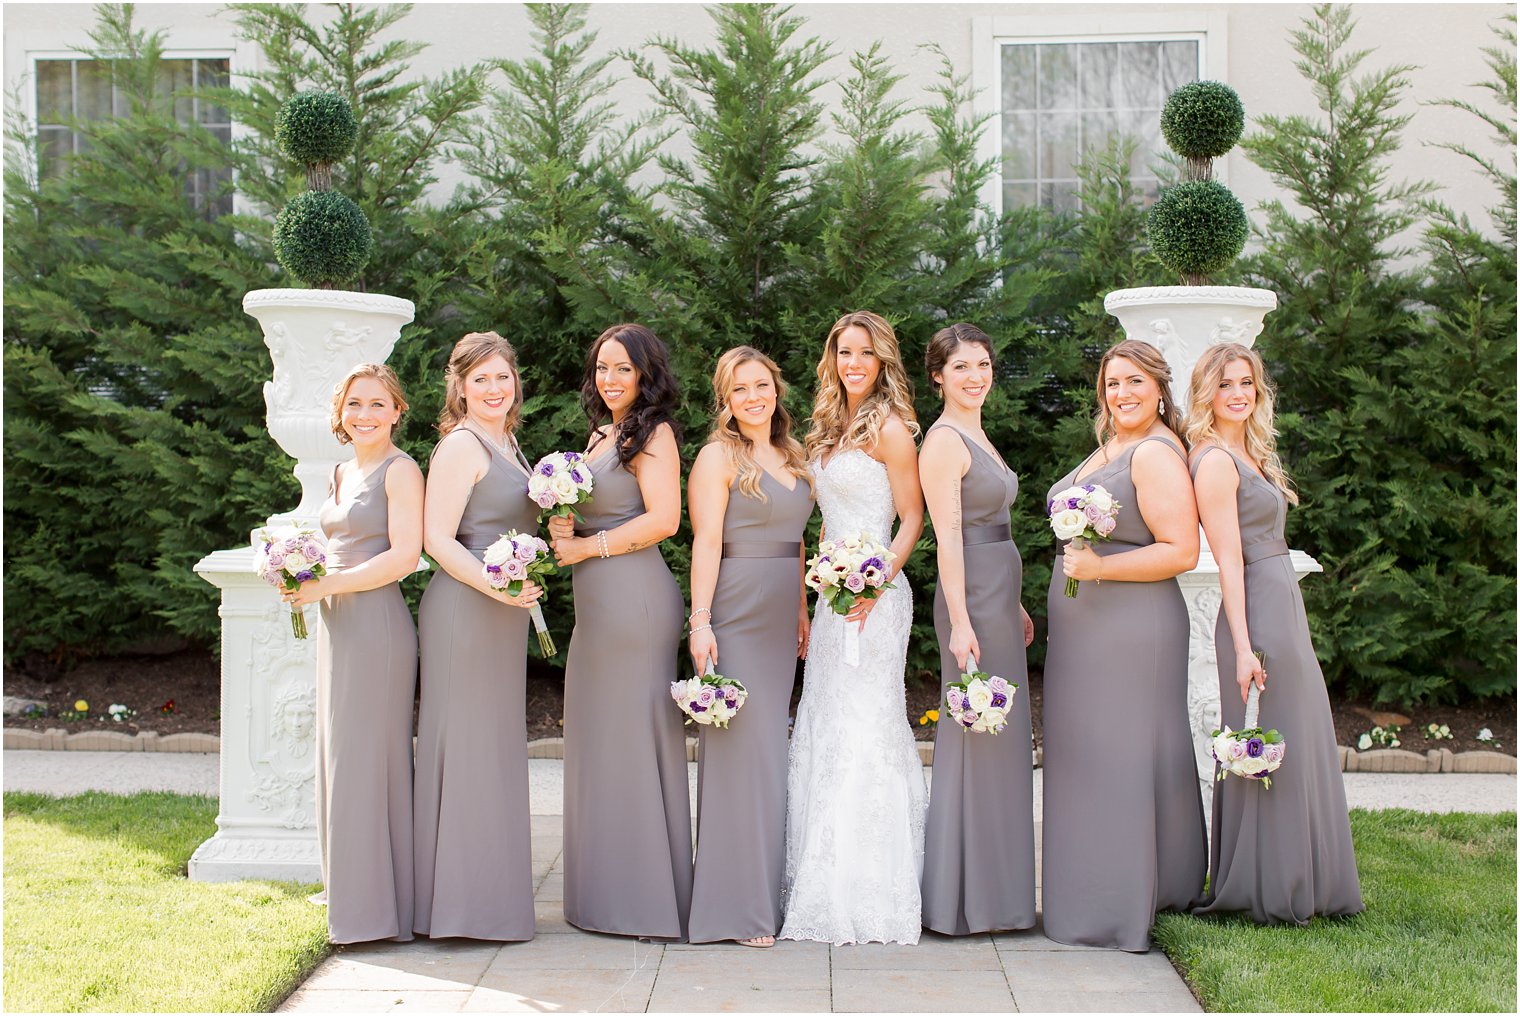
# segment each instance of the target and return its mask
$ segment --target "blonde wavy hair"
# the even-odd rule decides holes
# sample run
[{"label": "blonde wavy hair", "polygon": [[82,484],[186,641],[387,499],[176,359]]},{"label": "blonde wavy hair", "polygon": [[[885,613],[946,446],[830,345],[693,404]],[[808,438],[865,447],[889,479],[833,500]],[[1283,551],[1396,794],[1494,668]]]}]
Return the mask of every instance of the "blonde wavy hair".
[{"label": "blonde wavy hair", "polygon": [[770,420],[770,444],[783,453],[786,468],[798,478],[811,482],[803,446],[792,434],[793,420],[783,401],[788,389],[775,362],[759,350],[747,345],[730,349],[719,358],[712,379],[714,398],[714,426],[706,440],[722,444],[728,462],[736,471],[740,491],[747,496],[764,502],[769,500],[762,487],[762,468],[754,457],[751,440],[744,436],[729,405],[737,370],[747,363],[757,363],[768,371],[776,392],[776,405]]},{"label": "blonde wavy hair", "polygon": [[1299,498],[1276,450],[1277,432],[1275,426],[1275,387],[1267,375],[1263,359],[1252,349],[1234,342],[1210,346],[1195,366],[1190,383],[1186,439],[1192,448],[1207,443],[1221,444],[1214,425],[1213,401],[1228,365],[1240,359],[1249,363],[1256,390],[1256,404],[1244,427],[1244,443],[1248,457],[1261,464],[1264,477],[1281,491],[1288,502],[1298,504]]},{"label": "blonde wavy hair", "polygon": [[[816,371],[818,382],[811,422],[805,445],[808,459],[817,458],[830,449],[867,448],[874,445],[888,416],[894,414],[901,418],[916,439],[920,432],[913,403],[913,388],[903,363],[897,338],[890,324],[881,316],[869,311],[855,311],[840,317],[831,328]],[[853,417],[849,416],[845,389],[837,367],[837,354],[840,334],[849,327],[861,327],[867,332],[880,367],[874,390],[867,395]]]},{"label": "blonde wavy hair", "polygon": [[1126,339],[1110,347],[1101,358],[1096,378],[1097,412],[1093,423],[1098,445],[1103,446],[1116,431],[1112,415],[1108,408],[1104,389],[1107,366],[1113,359],[1124,358],[1132,362],[1157,383],[1160,393],[1160,420],[1181,440],[1185,441],[1180,413],[1171,391],[1171,369],[1163,355],[1152,345],[1144,341]]},{"label": "blonde wavy hair", "polygon": [[[409,408],[399,379],[392,368],[385,364],[361,363],[353,368],[334,388],[330,417],[330,427],[340,444],[351,444],[351,438],[342,426],[343,403],[353,382],[361,378],[374,378],[380,382],[398,410],[404,414]],[[401,423],[400,418],[391,429],[392,439]]]},{"label": "blonde wavy hair", "polygon": [[464,378],[479,364],[494,355],[500,355],[508,364],[514,376],[514,396],[506,421],[506,434],[512,434],[519,419],[524,397],[515,349],[507,340],[494,331],[468,333],[457,342],[450,355],[445,373],[446,391],[438,425],[441,434],[447,435],[467,417],[467,406],[464,394]]}]

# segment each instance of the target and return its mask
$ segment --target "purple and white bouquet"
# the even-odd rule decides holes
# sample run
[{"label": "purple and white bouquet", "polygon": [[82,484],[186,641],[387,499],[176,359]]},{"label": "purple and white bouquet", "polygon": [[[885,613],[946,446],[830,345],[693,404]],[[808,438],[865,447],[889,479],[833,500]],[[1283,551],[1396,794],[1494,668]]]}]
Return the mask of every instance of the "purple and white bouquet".
[{"label": "purple and white bouquet", "polygon": [[[487,547],[483,554],[483,571],[487,583],[494,588],[505,590],[508,595],[516,596],[521,593],[525,581],[532,580],[542,585],[544,577],[555,572],[555,567],[549,556],[549,545],[538,536],[519,534],[514,530],[504,535]],[[545,657],[555,656],[557,651],[549,633],[540,607],[536,602],[529,610],[541,650]]]},{"label": "purple and white bouquet", "polygon": [[[326,575],[326,548],[322,536],[314,530],[286,526],[260,529],[254,533],[255,570],[259,577],[278,589],[296,589],[304,582]],[[292,605],[291,612],[292,633],[296,639],[306,639],[309,633],[302,607]]]},{"label": "purple and white bouquet", "polygon": [[[896,554],[866,534],[857,534],[837,541],[826,539],[819,543],[819,553],[808,562],[804,581],[837,614],[846,616],[859,601],[879,597],[883,590],[894,587],[887,579],[888,566],[895,560]],[[857,625],[846,625],[844,646],[845,662],[853,666],[859,663],[858,641],[859,629]]]},{"label": "purple and white bouquet", "polygon": [[962,680],[949,685],[946,692],[946,710],[959,728],[972,732],[987,732],[996,735],[1004,729],[1012,697],[1016,692],[1018,685],[981,671],[975,657],[969,655],[967,671],[961,675]]},{"label": "purple and white bouquet", "polygon": [[747,699],[747,691],[741,683],[716,673],[709,659],[705,674],[671,682],[671,695],[680,710],[688,716],[688,722],[725,728]]},{"label": "purple and white bouquet", "polygon": [[[1058,539],[1071,541],[1073,547],[1080,547],[1079,540],[1107,540],[1115,528],[1120,505],[1102,485],[1088,484],[1068,488],[1054,494],[1047,506],[1050,526]],[[1065,589],[1066,597],[1076,597],[1079,581],[1068,577]]]},{"label": "purple and white bouquet", "polygon": [[1210,751],[1219,764],[1217,779],[1221,781],[1231,774],[1250,779],[1261,780],[1264,788],[1270,789],[1270,774],[1279,768],[1285,756],[1285,739],[1276,729],[1262,730],[1258,724],[1260,688],[1253,682],[1248,691],[1243,730],[1233,731],[1226,725],[1214,732]]},{"label": "purple and white bouquet", "polygon": [[539,519],[541,523],[548,518],[564,516],[578,516],[575,507],[591,498],[595,477],[581,454],[574,452],[556,452],[545,456],[536,464],[527,486],[527,494],[541,509]]}]

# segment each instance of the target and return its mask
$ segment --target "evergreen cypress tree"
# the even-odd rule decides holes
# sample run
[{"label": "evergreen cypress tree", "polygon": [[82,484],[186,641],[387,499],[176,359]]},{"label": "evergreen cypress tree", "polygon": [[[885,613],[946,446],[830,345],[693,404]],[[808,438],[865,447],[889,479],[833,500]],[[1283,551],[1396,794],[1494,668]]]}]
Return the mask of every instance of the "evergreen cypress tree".
[{"label": "evergreen cypress tree", "polygon": [[[1317,6],[1294,36],[1300,72],[1311,82],[1323,117],[1264,117],[1244,147],[1304,211],[1290,211],[1282,201],[1266,202],[1262,249],[1246,267],[1254,282],[1289,296],[1257,341],[1280,386],[1281,451],[1305,501],[1290,517],[1289,542],[1317,555],[1326,572],[1303,583],[1316,645],[1329,681],[1382,700],[1407,703],[1514,687],[1514,601],[1512,533],[1491,543],[1481,520],[1496,511],[1513,519],[1514,497],[1511,471],[1513,406],[1513,267],[1510,271],[1507,338],[1489,333],[1487,317],[1505,314],[1488,291],[1443,320],[1422,312],[1422,272],[1400,269],[1399,235],[1417,223],[1431,184],[1390,182],[1387,164],[1410,117],[1396,112],[1410,67],[1396,66],[1357,76],[1368,51],[1348,49],[1354,23],[1346,7]],[[1506,396],[1484,396],[1500,363]],[[1500,416],[1507,422],[1498,434],[1489,429]]]}]

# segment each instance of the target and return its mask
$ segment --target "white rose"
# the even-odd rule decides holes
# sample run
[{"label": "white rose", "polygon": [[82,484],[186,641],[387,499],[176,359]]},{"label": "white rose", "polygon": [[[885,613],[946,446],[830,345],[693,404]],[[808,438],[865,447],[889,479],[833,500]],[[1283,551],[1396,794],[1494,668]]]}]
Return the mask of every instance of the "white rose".
[{"label": "white rose", "polygon": [[562,502],[568,502],[575,499],[577,491],[575,484],[566,473],[558,473],[550,479],[550,489],[557,499]]},{"label": "white rose", "polygon": [[294,575],[310,568],[311,564],[305,556],[298,551],[294,551],[284,557],[283,568],[287,573]]},{"label": "white rose", "polygon": [[989,730],[994,729],[1002,724],[1006,723],[1006,713],[1003,709],[990,708],[983,714],[982,719]]},{"label": "white rose", "polygon": [[1073,509],[1066,509],[1057,512],[1051,516],[1050,523],[1052,529],[1058,539],[1068,540],[1078,537],[1086,530],[1088,523],[1086,516],[1080,511]]},{"label": "white rose", "polygon": [[1113,500],[1110,494],[1100,486],[1091,493],[1086,495],[1087,503],[1106,513],[1113,507]]},{"label": "white rose", "polygon": [[536,472],[530,479],[528,483],[528,493],[530,497],[536,498],[550,489],[550,479]]},{"label": "white rose", "polygon": [[1248,775],[1254,775],[1266,771],[1269,766],[1265,758],[1259,757],[1253,758],[1248,756],[1240,760],[1239,766],[1243,774]]},{"label": "white rose", "polygon": [[1228,727],[1212,740],[1212,751],[1215,758],[1221,761],[1229,760],[1229,748],[1231,737]]},{"label": "white rose", "polygon": [[483,564],[502,566],[507,560],[515,558],[515,550],[510,539],[506,537],[502,537],[490,545],[483,553]]},{"label": "white rose", "polygon": [[991,706],[993,694],[983,681],[973,681],[967,688],[967,699],[970,706],[979,713],[985,713]]}]

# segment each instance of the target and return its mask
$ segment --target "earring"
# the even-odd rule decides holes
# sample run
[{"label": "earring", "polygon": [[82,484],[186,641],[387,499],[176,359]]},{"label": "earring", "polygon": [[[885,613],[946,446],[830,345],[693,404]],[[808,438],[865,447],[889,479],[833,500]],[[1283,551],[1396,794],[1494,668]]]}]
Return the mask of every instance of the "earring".
[{"label": "earring", "polygon": [[1165,411],[1165,405],[1164,400],[1158,400],[1158,415],[1164,415]]}]

